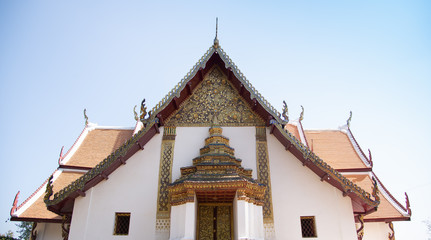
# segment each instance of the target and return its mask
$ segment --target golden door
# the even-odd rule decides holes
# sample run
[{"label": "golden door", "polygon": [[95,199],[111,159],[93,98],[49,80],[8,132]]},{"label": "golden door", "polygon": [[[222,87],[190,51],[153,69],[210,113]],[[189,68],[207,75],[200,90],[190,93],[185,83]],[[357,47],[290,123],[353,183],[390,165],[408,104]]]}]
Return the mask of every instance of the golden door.
[{"label": "golden door", "polygon": [[198,211],[198,227],[197,234],[199,240],[231,240],[233,235],[232,222],[232,204],[226,205],[204,204],[200,204]]}]

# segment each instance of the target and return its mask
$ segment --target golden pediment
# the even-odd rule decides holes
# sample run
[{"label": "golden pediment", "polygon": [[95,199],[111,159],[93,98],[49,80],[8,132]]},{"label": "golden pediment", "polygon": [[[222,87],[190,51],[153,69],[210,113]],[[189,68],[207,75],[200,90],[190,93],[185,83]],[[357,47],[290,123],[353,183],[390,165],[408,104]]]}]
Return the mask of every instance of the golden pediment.
[{"label": "golden pediment", "polygon": [[249,106],[236,90],[216,65],[204,78],[202,82],[197,87],[190,97],[180,105],[179,109],[167,119],[166,126],[211,126],[215,116],[220,126],[263,126],[264,122],[260,117],[253,112]]}]

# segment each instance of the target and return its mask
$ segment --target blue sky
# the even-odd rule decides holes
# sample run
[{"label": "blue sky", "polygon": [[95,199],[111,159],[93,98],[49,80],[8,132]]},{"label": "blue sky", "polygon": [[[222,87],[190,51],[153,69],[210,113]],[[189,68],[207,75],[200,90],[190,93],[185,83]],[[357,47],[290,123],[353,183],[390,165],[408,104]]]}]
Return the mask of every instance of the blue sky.
[{"label": "blue sky", "polygon": [[426,239],[423,221],[431,218],[429,202],[431,195],[431,161],[428,151],[430,145],[431,99],[431,4],[427,1],[299,1],[262,2],[254,1],[197,1],[156,3],[152,1],[4,1],[0,3],[0,155],[3,179],[1,183],[0,214],[0,234],[14,228],[14,223],[6,222],[15,193],[21,189],[20,203],[26,198],[55,170],[61,146],[69,149],[84,127],[83,109],[86,108],[90,121],[101,125],[134,126],[133,109],[145,97],[150,109],[185,75],[211,45],[215,34],[215,18],[219,17],[219,43],[258,91],[280,111],[284,99],[288,104],[291,118],[299,118],[300,104],[305,107],[304,127],[308,129],[334,129],[345,123],[351,109],[353,113],[351,129],[364,150],[370,148],[373,154],[375,172],[397,199],[404,203],[404,190],[409,193],[413,213],[412,222],[395,224],[397,239],[412,239],[411,233],[417,234],[414,239]]}]

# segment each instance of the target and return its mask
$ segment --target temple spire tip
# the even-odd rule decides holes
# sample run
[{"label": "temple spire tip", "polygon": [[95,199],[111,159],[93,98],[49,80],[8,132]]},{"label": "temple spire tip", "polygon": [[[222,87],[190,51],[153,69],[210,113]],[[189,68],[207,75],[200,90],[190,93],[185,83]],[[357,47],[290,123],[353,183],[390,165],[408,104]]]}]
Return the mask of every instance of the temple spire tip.
[{"label": "temple spire tip", "polygon": [[214,42],[214,48],[218,48],[219,47],[218,32],[218,17],[216,17],[216,32]]}]

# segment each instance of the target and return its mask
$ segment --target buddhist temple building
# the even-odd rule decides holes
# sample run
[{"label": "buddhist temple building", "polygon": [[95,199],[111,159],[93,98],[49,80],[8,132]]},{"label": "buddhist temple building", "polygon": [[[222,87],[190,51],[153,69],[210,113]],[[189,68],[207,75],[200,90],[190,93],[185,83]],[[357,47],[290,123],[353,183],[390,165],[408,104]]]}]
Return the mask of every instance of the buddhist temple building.
[{"label": "buddhist temple building", "polygon": [[374,172],[371,154],[365,154],[350,130],[350,118],[344,126],[333,130],[308,130],[302,125],[303,114],[297,119],[289,119],[286,103],[280,113],[255,89],[221,47],[216,36],[213,44],[189,72],[162,100],[149,111],[142,100],[140,114],[135,113],[136,125],[129,128],[101,126],[88,122],[71,148],[59,158],[57,168],[32,195],[20,202],[16,194],[10,214],[12,220],[34,222],[31,239],[44,240],[144,239],[165,240],[216,240],[327,239],[395,239],[394,221],[410,221],[411,212],[407,194],[405,205],[395,199]]}]

